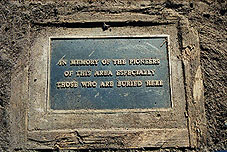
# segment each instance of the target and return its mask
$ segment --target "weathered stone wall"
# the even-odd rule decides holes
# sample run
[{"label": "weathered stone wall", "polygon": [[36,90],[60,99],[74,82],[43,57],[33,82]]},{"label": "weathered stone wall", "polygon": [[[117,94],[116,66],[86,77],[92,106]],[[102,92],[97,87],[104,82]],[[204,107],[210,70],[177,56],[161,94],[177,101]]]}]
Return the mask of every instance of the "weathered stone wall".
[{"label": "weathered stone wall", "polygon": [[[227,22],[226,14],[227,2],[220,0],[213,1],[209,0],[185,2],[181,1],[140,1],[125,1],[115,0],[101,1],[95,0],[63,2],[64,1],[12,1],[2,0],[0,3],[0,28],[1,32],[0,39],[0,110],[0,151],[13,151],[11,143],[15,143],[10,139],[10,124],[15,122],[10,122],[9,115],[9,106],[11,87],[10,82],[12,73],[16,70],[17,64],[29,64],[29,50],[38,33],[47,26],[60,27],[74,26],[70,24],[66,25],[64,23],[60,24],[51,24],[54,22],[60,23],[65,17],[69,19],[79,12],[92,12],[113,13],[129,12],[141,14],[159,14],[166,10],[171,10],[183,16],[189,20],[191,26],[198,31],[200,40],[201,58],[202,69],[204,80],[205,94],[205,103],[208,132],[201,141],[200,147],[193,149],[164,149],[160,148],[154,149],[145,149],[143,150],[166,151],[211,151],[227,149],[226,144],[226,128],[227,114],[226,110],[227,106],[226,101],[226,80],[227,38],[226,26]],[[129,9],[126,7],[133,4],[141,9]],[[113,9],[105,9],[105,6],[114,6]],[[24,118],[17,117],[17,122],[22,121]],[[142,24],[138,26],[144,26]]]}]

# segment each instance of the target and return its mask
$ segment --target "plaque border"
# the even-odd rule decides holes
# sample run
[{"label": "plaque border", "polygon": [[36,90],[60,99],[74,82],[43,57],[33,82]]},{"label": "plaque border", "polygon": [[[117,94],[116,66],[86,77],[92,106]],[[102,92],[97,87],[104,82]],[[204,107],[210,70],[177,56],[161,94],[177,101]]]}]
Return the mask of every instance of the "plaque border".
[{"label": "plaque border", "polygon": [[[171,51],[170,62],[173,60],[174,62],[169,65],[170,68],[174,73],[170,75],[171,81],[172,81],[170,85],[174,83],[172,92],[172,96],[174,100],[172,108],[152,109],[149,111],[143,111],[139,110],[129,109],[110,110],[94,110],[92,109],[74,112],[70,112],[64,111],[56,113],[56,112],[47,111],[47,99],[48,61],[48,56],[50,49],[50,36],[55,37],[56,36],[62,38],[65,34],[65,37],[69,37],[68,34],[75,38],[75,35],[81,35],[80,29],[75,30],[74,28],[74,33],[67,29],[62,29],[57,32],[41,33],[40,32],[40,36],[34,44],[34,48],[36,51],[31,52],[32,63],[30,67],[29,71],[31,71],[29,75],[29,86],[28,123],[27,128],[29,132],[37,130],[62,129],[64,128],[71,129],[75,127],[75,129],[80,129],[89,127],[95,129],[101,128],[93,123],[98,118],[97,123],[101,120],[106,121],[107,116],[109,120],[113,120],[111,124],[106,124],[107,129],[108,127],[118,128],[122,126],[122,125],[117,122],[129,116],[131,120],[127,124],[123,125],[125,127],[133,128],[134,127],[139,127],[138,124],[132,124],[134,117],[140,117],[147,122],[140,122],[141,127],[148,128],[160,128],[162,125],[164,128],[173,127],[173,126],[183,128],[186,124],[186,119],[184,113],[186,109],[185,108],[186,98],[185,100],[183,81],[183,72],[181,60],[179,58],[175,58],[180,54],[180,51],[178,45],[170,44],[168,46]],[[88,33],[83,33],[84,37],[90,37],[90,35],[94,35],[91,37],[107,37],[114,34],[113,32],[102,35],[96,33],[98,27],[92,30],[88,30]],[[159,33],[167,35],[164,29],[160,27],[157,29],[152,29],[155,27],[150,27],[149,30],[152,35]],[[171,36],[169,42],[175,42],[177,39],[176,34],[171,34],[169,30],[167,33]],[[144,38],[145,32],[140,30],[144,29],[140,27],[135,29],[137,34],[141,34]],[[115,35],[122,35],[121,28],[117,27],[112,30],[115,30]],[[157,124],[152,122],[156,119],[159,114],[161,115],[162,121],[158,121]],[[125,35],[131,33],[131,28],[125,27]],[[171,30],[177,31],[176,25],[170,25],[168,26]],[[81,120],[84,120],[86,123],[81,126]],[[38,81],[32,81],[38,78]],[[163,31],[159,32],[160,28]],[[178,75],[180,80],[177,79]],[[93,117],[97,115],[97,118]],[[53,123],[48,123],[51,121]],[[163,121],[166,123],[161,123]],[[85,31],[88,29],[84,29]],[[177,123],[174,121],[178,121]],[[73,124],[70,122],[74,122]],[[68,126],[64,125],[68,124]],[[64,121],[62,120],[67,119]],[[116,122],[115,124],[112,123]]]}]

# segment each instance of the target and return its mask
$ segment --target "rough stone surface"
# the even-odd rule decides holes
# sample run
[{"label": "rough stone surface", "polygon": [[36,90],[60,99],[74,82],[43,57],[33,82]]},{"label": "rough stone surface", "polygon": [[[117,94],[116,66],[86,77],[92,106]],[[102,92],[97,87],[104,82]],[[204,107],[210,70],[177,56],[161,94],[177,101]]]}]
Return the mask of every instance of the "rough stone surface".
[{"label": "rough stone surface", "polygon": [[[0,3],[0,29],[1,33],[0,38],[0,109],[0,151],[12,151],[11,146],[9,126],[11,122],[9,120],[9,105],[11,85],[10,84],[12,70],[20,62],[26,63],[22,60],[26,60],[29,56],[28,52],[29,48],[37,34],[45,26],[39,23],[45,22],[48,26],[56,26],[50,22],[62,22],[62,18],[71,18],[78,12],[120,13],[125,12],[154,15],[168,9],[174,11],[188,19],[191,26],[198,31],[200,42],[202,73],[204,78],[205,96],[205,103],[207,123],[207,127],[208,131],[205,139],[201,141],[200,147],[193,149],[184,148],[166,149],[155,149],[123,150],[126,151],[177,151],[211,151],[227,149],[226,145],[226,129],[227,109],[226,86],[227,44],[227,32],[226,28],[227,20],[226,15],[227,2],[223,0],[218,0],[214,1],[208,0],[185,2],[175,0],[157,1],[128,1],[112,0],[105,1],[99,0],[75,1],[71,2],[55,1],[12,1],[2,0]],[[140,9],[128,9],[127,6],[133,4],[140,7]],[[114,7],[111,9],[105,9],[106,5]],[[115,150],[101,150],[104,151],[117,151]],[[65,24],[58,24],[59,27]],[[70,23],[65,26],[72,26]]]}]

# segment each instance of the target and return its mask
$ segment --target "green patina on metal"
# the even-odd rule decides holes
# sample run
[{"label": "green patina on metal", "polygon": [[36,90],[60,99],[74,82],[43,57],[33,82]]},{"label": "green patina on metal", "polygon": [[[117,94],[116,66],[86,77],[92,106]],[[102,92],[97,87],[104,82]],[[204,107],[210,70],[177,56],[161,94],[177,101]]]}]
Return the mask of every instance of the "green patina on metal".
[{"label": "green patina on metal", "polygon": [[171,108],[171,101],[169,59],[169,55],[167,37],[163,36],[157,37],[145,36],[143,37],[115,37],[61,38],[51,38],[50,40],[49,77],[49,98],[50,108],[56,110],[94,109],[136,109],[159,108]]}]

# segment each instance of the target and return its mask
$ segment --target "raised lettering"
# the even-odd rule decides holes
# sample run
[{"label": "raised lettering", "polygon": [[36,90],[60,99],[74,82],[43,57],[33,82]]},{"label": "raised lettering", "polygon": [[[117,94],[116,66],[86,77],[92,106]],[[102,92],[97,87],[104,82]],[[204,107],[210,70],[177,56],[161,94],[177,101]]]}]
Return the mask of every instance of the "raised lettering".
[{"label": "raised lettering", "polygon": [[95,71],[94,76],[97,77],[108,77],[113,75],[111,71],[109,70],[98,70],[100,71]]},{"label": "raised lettering", "polygon": [[156,65],[160,64],[160,59],[155,59],[149,58],[151,59],[129,59],[129,65]]},{"label": "raised lettering", "polygon": [[58,89],[65,88],[77,88],[78,86],[78,82],[74,81],[67,81],[65,82],[57,82],[56,84]]},{"label": "raised lettering", "polygon": [[163,81],[161,80],[147,80],[145,81],[146,87],[162,87],[163,85]]},{"label": "raised lettering", "polygon": [[76,76],[79,77],[90,77],[92,73],[91,70],[79,70],[77,71],[76,72]]},{"label": "raised lettering", "polygon": [[140,80],[127,80],[125,81],[117,81],[117,87],[141,87],[142,85],[142,81]]},{"label": "raised lettering", "polygon": [[126,63],[126,59],[112,59],[113,63],[113,65],[125,65]]},{"label": "raised lettering", "polygon": [[81,84],[82,87],[85,88],[96,88],[97,84],[97,82],[93,81],[82,81]]},{"label": "raised lettering", "polygon": [[70,66],[97,66],[99,61],[98,59],[84,59],[86,60],[78,59],[73,59],[71,60],[70,61]]},{"label": "raised lettering", "polygon": [[152,76],[150,75],[154,76],[155,71],[153,70],[141,69],[143,70],[116,70],[116,76]]},{"label": "raised lettering", "polygon": [[114,82],[112,81],[103,81],[105,82],[102,81],[100,85],[100,88],[112,88],[114,86]]}]

